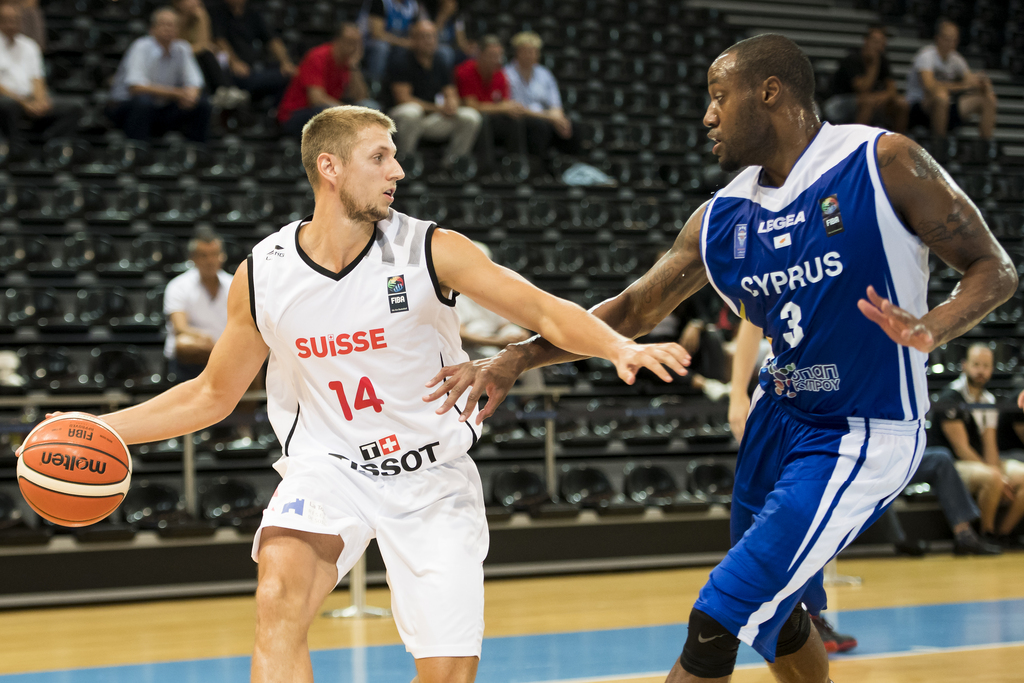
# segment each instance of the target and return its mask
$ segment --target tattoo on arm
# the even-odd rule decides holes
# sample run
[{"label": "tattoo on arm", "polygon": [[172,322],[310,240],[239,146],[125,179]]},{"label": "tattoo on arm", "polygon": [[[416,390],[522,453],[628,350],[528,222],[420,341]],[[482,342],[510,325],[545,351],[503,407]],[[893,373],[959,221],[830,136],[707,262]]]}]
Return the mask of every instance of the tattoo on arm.
[{"label": "tattoo on arm", "polygon": [[934,244],[957,239],[971,239],[977,236],[979,226],[972,215],[967,214],[961,200],[954,200],[951,210],[944,221],[923,220],[915,228],[916,234],[927,244]]}]

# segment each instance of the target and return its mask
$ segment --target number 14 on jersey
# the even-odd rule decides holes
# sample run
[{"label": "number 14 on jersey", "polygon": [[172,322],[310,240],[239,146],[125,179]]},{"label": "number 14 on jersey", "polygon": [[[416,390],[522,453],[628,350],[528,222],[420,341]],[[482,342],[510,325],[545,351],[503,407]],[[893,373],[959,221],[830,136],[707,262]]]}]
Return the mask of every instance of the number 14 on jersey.
[{"label": "number 14 on jersey", "polygon": [[383,401],[377,397],[371,380],[367,377],[362,377],[359,381],[356,391],[354,404],[350,407],[343,384],[339,381],[332,381],[327,386],[336,393],[339,402],[345,419],[349,421],[353,421],[353,405],[355,410],[360,410],[371,408],[377,413],[382,412]]}]

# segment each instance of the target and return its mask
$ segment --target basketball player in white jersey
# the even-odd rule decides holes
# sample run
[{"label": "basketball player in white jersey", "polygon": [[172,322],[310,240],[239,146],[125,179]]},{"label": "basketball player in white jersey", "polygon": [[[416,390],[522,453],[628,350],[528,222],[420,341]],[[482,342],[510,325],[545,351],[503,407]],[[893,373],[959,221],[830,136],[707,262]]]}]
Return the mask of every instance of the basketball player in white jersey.
[{"label": "basketball player in white jersey", "polygon": [[475,677],[483,633],[483,572],[488,536],[480,478],[467,452],[478,436],[474,426],[437,410],[441,403],[420,400],[424,385],[443,365],[464,362],[454,304],[457,292],[578,354],[611,359],[624,381],[632,382],[639,367],[647,367],[669,382],[666,366],[683,373],[687,354],[677,345],[638,346],[577,306],[543,293],[514,273],[492,263],[465,237],[390,210],[397,184],[404,174],[394,156],[393,121],[375,110],[349,106],[329,109],[315,116],[302,131],[302,160],[316,197],[313,218],[292,223],[257,245],[235,274],[229,293],[229,321],[201,375],[144,403],[103,417],[128,443],[150,442],[200,430],[227,417],[270,353],[267,384],[269,416],[285,452],[276,467],[283,475],[254,541],[253,554],[259,565],[252,681],[288,683],[313,680],[306,633],[324,598],[360,557],[371,538],[376,537],[388,571],[395,620],[406,647],[415,658],[419,683],[470,683]]}]

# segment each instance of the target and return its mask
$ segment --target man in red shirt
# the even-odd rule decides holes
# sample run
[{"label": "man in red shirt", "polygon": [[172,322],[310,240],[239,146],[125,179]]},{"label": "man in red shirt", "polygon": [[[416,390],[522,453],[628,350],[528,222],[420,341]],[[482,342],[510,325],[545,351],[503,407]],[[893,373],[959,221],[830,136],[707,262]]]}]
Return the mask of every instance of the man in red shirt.
[{"label": "man in red shirt", "polygon": [[355,103],[377,109],[381,109],[377,103],[367,99],[369,91],[365,81],[358,67],[363,55],[362,33],[354,23],[344,23],[341,27],[335,40],[310,49],[305,55],[287,89],[278,108],[278,121],[286,135],[299,137],[306,122],[322,110],[345,103]]},{"label": "man in red shirt", "polygon": [[484,116],[484,129],[490,129],[490,134],[482,133],[481,137],[485,146],[485,163],[493,163],[495,159],[493,151],[493,142],[500,142],[509,153],[526,154],[524,121],[526,110],[523,105],[511,99],[509,84],[502,70],[505,55],[503,46],[498,36],[488,35],[480,40],[480,56],[475,60],[468,60],[456,67],[454,74],[458,92],[464,104],[479,111]]}]

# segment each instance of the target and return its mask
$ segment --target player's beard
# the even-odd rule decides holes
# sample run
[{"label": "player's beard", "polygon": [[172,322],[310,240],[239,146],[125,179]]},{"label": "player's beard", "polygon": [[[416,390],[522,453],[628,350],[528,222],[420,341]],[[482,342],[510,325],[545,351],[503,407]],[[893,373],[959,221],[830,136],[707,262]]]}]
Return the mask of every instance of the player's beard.
[{"label": "player's beard", "polygon": [[719,158],[720,168],[726,172],[733,172],[747,166],[760,164],[775,148],[777,143],[777,136],[768,113],[755,100],[752,94],[744,102],[742,111],[738,113],[738,119],[742,122],[736,135],[730,137],[724,146],[727,153]]},{"label": "player's beard", "polygon": [[376,207],[369,203],[361,207],[358,204],[356,199],[342,187],[339,190],[339,198],[350,219],[357,222],[361,222],[374,223],[387,218],[389,211],[387,207]]}]

